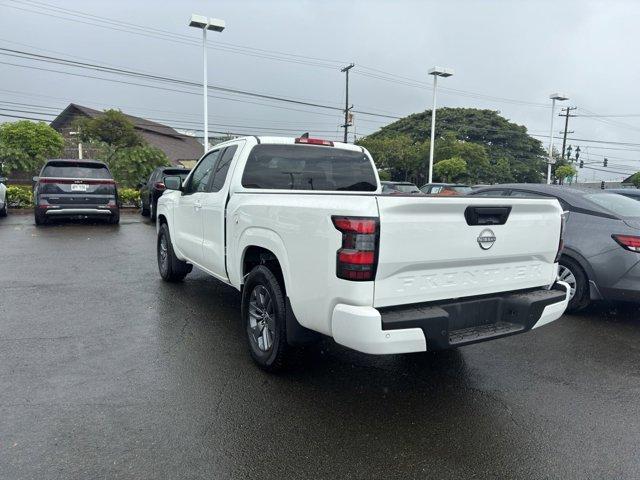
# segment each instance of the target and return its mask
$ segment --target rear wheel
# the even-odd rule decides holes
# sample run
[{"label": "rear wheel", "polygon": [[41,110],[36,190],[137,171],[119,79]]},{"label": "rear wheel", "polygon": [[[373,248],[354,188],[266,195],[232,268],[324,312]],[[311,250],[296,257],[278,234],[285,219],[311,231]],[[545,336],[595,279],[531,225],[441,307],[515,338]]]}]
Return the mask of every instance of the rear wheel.
[{"label": "rear wheel", "polygon": [[48,220],[45,215],[37,210],[34,211],[34,216],[35,224],[39,226],[39,225],[43,225],[47,223]]},{"label": "rear wheel", "polygon": [[141,215],[147,217],[150,215],[149,204],[145,205],[145,203],[143,199],[141,199]]},{"label": "rear wheel", "polygon": [[576,312],[588,306],[590,302],[588,277],[580,265],[569,257],[563,256],[559,262],[558,279],[567,283],[570,287],[569,302],[566,312]]},{"label": "rear wheel", "polygon": [[169,229],[166,223],[163,223],[160,228],[157,241],[157,258],[160,274],[164,281],[175,282],[183,280],[192,269],[192,265],[178,259],[175,254],[171,242]]},{"label": "rear wheel", "polygon": [[286,330],[286,314],[284,297],[282,289],[273,273],[264,265],[256,266],[249,274],[243,288],[242,301],[242,316],[245,327],[250,355],[256,364],[261,368],[267,371],[273,372],[283,369],[286,365],[292,349],[287,343]]},{"label": "rear wheel", "polygon": [[119,224],[120,218],[120,214],[119,210],[114,213],[112,213],[112,214],[108,221],[111,224]]},{"label": "rear wheel", "polygon": [[7,215],[7,205],[6,200],[5,202],[2,209],[0,209],[0,217],[6,217]]},{"label": "rear wheel", "polygon": [[155,222],[156,220],[157,214],[156,209],[157,211],[157,204],[151,199],[150,198],[149,204],[150,218],[152,222]]}]

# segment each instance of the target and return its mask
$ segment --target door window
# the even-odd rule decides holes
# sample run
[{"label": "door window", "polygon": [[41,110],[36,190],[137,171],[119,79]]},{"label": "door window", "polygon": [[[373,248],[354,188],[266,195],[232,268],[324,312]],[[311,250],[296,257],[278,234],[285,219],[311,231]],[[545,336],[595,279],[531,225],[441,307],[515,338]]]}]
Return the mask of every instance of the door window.
[{"label": "door window", "polygon": [[219,192],[224,185],[229,169],[232,160],[237,149],[237,145],[233,145],[225,149],[219,159],[216,163],[213,175],[213,179],[211,185],[210,192]]},{"label": "door window", "polygon": [[206,155],[198,164],[192,174],[184,193],[189,194],[206,191],[206,189],[214,169],[215,164],[221,150],[216,150]]}]

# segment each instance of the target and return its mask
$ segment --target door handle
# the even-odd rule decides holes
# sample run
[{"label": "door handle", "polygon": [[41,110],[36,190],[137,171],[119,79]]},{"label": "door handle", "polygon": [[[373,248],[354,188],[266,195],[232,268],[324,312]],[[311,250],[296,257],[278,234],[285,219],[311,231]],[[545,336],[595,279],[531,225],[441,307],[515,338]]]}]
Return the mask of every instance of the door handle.
[{"label": "door handle", "polygon": [[194,210],[198,211],[199,210],[203,207],[202,206],[201,202],[197,201],[195,201],[193,206]]}]

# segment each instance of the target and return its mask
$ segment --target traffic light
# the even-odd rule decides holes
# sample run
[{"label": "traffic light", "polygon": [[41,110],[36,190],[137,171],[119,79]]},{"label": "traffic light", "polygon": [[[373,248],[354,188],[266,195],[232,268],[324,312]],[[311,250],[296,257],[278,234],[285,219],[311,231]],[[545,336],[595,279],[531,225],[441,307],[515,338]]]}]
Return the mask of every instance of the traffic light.
[{"label": "traffic light", "polygon": [[571,159],[572,150],[572,146],[570,144],[567,148],[567,157],[572,163],[573,161],[573,159]]},{"label": "traffic light", "polygon": [[581,159],[579,163],[579,168],[583,168],[584,164],[584,163]]},{"label": "traffic light", "polygon": [[603,162],[603,166],[606,167],[608,166],[608,159],[606,158],[604,158]]},{"label": "traffic light", "polygon": [[578,161],[580,154],[580,149],[579,145],[576,149],[575,160]]},{"label": "traffic light", "polygon": [[601,189],[603,189],[604,191],[605,187],[605,181],[603,181],[605,180],[601,181]]}]

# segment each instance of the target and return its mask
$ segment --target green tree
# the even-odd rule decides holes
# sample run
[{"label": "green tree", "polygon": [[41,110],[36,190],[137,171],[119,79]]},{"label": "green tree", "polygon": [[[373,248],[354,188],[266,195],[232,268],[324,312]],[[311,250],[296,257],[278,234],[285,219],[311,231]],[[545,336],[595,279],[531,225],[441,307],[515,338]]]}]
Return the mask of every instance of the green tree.
[{"label": "green tree", "polygon": [[638,172],[631,176],[630,180],[633,185],[637,188],[640,188],[640,172]]},{"label": "green tree", "polygon": [[64,147],[64,141],[61,135],[48,125],[43,122],[33,122],[25,120],[0,125],[0,164],[2,173],[6,175],[13,171],[19,171],[33,173],[40,169],[46,159],[61,157]]},{"label": "green tree", "polygon": [[116,182],[121,186],[133,188],[137,186],[141,178],[147,178],[154,169],[159,166],[168,166],[170,163],[162,150],[148,145],[143,145],[130,148],[122,148],[116,151],[115,153],[107,162]]},{"label": "green tree", "polygon": [[[541,182],[546,171],[545,152],[540,141],[528,135],[525,127],[510,122],[495,111],[469,108],[443,108],[438,110],[436,126],[437,138],[435,148],[435,161],[451,158],[447,148],[439,149],[439,143],[447,143],[447,135],[451,135],[460,142],[479,145],[484,148],[491,166],[487,174],[483,173],[486,166],[481,160],[477,169],[469,165],[469,171],[472,176],[480,175],[476,181],[487,183],[491,181],[491,177],[496,175],[495,168],[500,160],[500,176],[505,176],[504,167],[508,164],[509,175],[514,182]],[[408,116],[382,128],[377,132],[367,137],[368,141],[383,137],[389,137],[401,135],[410,137],[416,145],[424,143],[430,136],[431,110]]]},{"label": "green tree", "polygon": [[434,166],[434,172],[436,176],[440,178],[441,181],[446,182],[453,182],[458,180],[467,173],[467,162],[463,159],[459,157],[455,157],[437,162]]},{"label": "green tree", "polygon": [[408,135],[395,135],[387,137],[383,136],[371,139],[368,137],[363,138],[358,144],[366,148],[371,154],[377,167],[388,172],[393,179],[417,182],[424,177],[423,171],[426,169],[425,158],[429,158],[427,153],[425,157],[425,151],[428,152],[428,145],[414,142]]},{"label": "green tree", "polygon": [[105,152],[107,161],[113,156],[123,149],[138,147],[145,143],[135,130],[135,126],[131,120],[119,110],[106,110],[103,115],[93,118],[88,118],[82,119],[77,122],[77,127],[81,134],[82,141],[90,143],[102,148]]},{"label": "green tree", "polygon": [[555,177],[559,180],[560,184],[563,184],[566,178],[575,176],[576,172],[575,168],[570,165],[566,164],[560,166],[555,169]]}]

